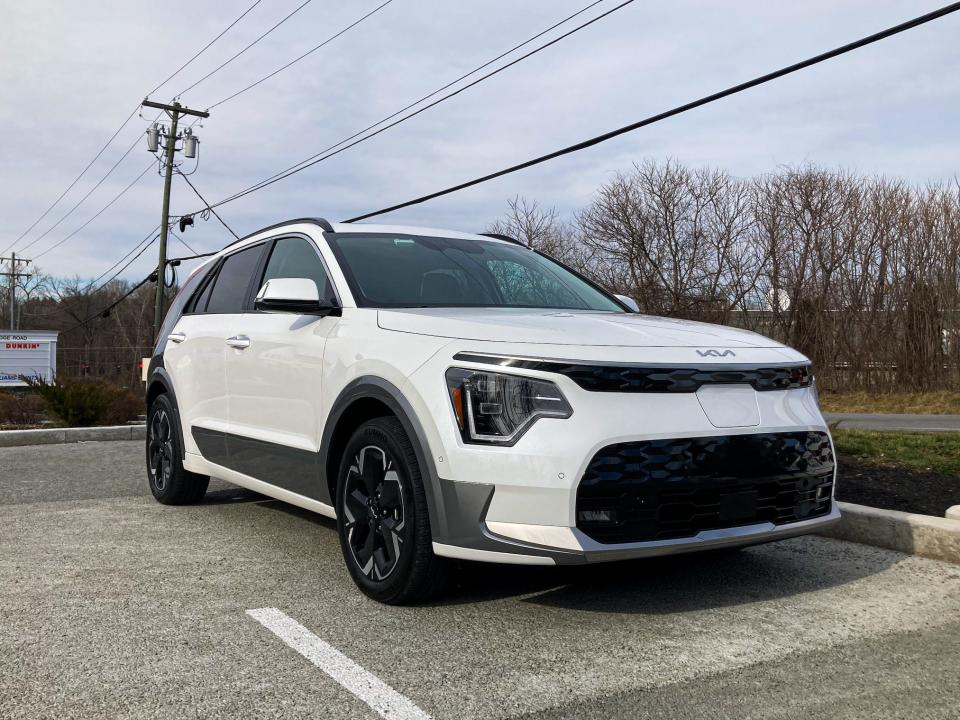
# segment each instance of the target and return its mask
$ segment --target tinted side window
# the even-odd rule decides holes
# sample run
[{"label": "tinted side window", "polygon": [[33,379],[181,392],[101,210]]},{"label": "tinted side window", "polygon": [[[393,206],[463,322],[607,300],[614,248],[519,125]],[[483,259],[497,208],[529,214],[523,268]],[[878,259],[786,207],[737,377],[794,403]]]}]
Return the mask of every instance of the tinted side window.
[{"label": "tinted side window", "polygon": [[257,245],[226,257],[214,282],[205,312],[219,314],[238,314],[244,311],[250,283],[258,264],[264,245]]},{"label": "tinted side window", "polygon": [[216,279],[216,268],[214,268],[209,279],[208,279],[188,305],[186,309],[186,313],[203,313],[206,308],[210,294]]},{"label": "tinted side window", "polygon": [[278,278],[296,278],[309,279],[315,281],[320,299],[334,299],[334,294],[323,264],[316,249],[307,239],[297,237],[279,239],[275,244],[261,282],[261,287],[268,280]]}]

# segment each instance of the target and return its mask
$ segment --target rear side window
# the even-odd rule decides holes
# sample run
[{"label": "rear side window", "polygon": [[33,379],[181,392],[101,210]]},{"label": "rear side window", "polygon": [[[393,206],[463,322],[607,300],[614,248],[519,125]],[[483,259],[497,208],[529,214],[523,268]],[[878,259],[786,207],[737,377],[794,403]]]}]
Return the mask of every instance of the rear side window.
[{"label": "rear side window", "polygon": [[269,280],[279,278],[296,278],[313,280],[317,287],[319,297],[323,299],[334,299],[334,293],[324,266],[316,249],[307,239],[297,237],[279,239],[275,244],[263,276],[260,287]]},{"label": "rear side window", "polygon": [[171,305],[166,315],[158,337],[165,339],[172,331],[182,314],[192,312],[191,306],[188,302],[197,289],[210,273],[212,268],[212,263],[208,263],[206,267],[201,267],[194,274],[190,276],[181,288]]},{"label": "rear side window", "polygon": [[211,288],[205,290],[203,294],[210,294],[204,310],[199,301],[194,311],[214,314],[239,314],[245,311],[251,281],[258,266],[264,245],[261,244],[235,253],[226,257],[221,266],[217,277],[213,280]]}]

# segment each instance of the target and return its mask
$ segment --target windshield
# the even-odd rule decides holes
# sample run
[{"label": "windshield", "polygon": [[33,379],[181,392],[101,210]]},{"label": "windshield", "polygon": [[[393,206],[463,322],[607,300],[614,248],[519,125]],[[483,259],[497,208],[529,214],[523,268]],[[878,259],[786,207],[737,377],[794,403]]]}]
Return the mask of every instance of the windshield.
[{"label": "windshield", "polygon": [[625,312],[611,297],[559,264],[526,248],[501,242],[444,238],[410,235],[386,235],[326,234],[360,307],[502,307],[568,309],[613,312]]}]

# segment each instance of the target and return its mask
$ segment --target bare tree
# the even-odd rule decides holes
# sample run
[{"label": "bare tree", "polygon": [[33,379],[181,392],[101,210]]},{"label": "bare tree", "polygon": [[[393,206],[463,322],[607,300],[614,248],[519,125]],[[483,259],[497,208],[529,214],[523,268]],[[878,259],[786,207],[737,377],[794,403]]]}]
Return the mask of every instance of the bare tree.
[{"label": "bare tree", "polygon": [[836,389],[960,388],[960,182],[916,188],[897,180],[870,178],[814,167],[784,168],[748,181],[711,169],[690,170],[673,161],[640,163],[601,186],[592,201],[575,215],[571,230],[554,211],[543,211],[535,201],[514,199],[498,227],[542,247],[553,243],[561,257],[580,259],[576,267],[613,291],[633,295],[646,312],[741,325],[795,346],[814,360],[821,384]]}]

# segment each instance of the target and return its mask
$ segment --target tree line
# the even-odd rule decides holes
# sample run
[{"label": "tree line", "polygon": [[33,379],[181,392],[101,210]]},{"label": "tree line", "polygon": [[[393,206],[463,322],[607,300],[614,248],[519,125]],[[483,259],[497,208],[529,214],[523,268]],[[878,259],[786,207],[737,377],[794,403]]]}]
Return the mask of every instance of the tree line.
[{"label": "tree line", "polygon": [[489,229],[517,237],[612,290],[635,298],[644,313],[733,325],[758,332],[797,348],[813,360],[820,386],[834,391],[960,389],[960,188],[956,183],[916,186],[900,181],[814,167],[788,168],[745,180],[711,168],[692,169],[672,161],[640,163],[603,184],[584,208],[563,219],[556,210],[524,197],[509,201],[507,213]]}]

